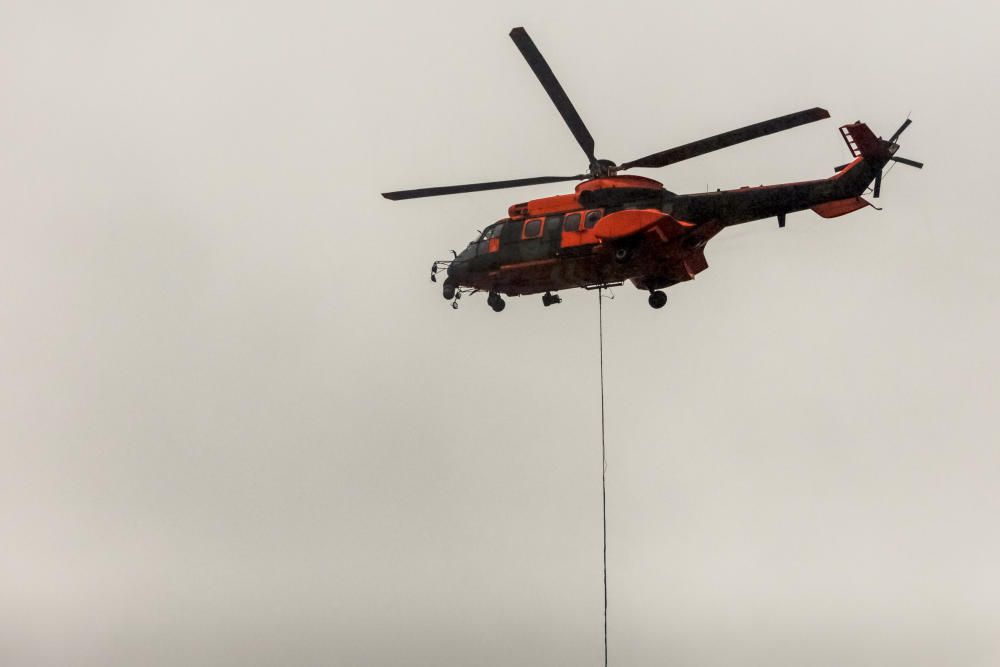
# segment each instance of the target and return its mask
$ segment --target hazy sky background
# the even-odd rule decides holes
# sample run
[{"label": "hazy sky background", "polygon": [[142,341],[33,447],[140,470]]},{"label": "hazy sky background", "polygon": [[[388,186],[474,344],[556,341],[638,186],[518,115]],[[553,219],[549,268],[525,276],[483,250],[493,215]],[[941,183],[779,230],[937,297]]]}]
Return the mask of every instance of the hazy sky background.
[{"label": "hazy sky background", "polygon": [[886,137],[913,111],[899,154],[928,163],[922,172],[899,165],[885,180],[879,206],[833,221],[806,212],[725,231],[707,247],[710,269],[675,289],[661,312],[628,285],[606,303],[610,662],[615,665],[1000,665],[1000,476],[997,182],[998,14],[995,3],[429,2],[418,3],[50,2],[4,2],[0,12],[0,657],[2,665],[598,665],[601,659],[601,505],[596,293],[567,291],[562,306],[543,308],[538,297],[512,299],[498,316],[477,296],[453,311],[427,277],[431,262],[462,246],[514,202],[567,191],[558,185],[392,204],[379,191],[582,171],[586,160],[506,33],[517,24],[528,28],[596,138],[598,155],[619,161],[817,104],[833,118],[664,169],[643,171],[679,193],[827,176],[849,156],[836,127],[861,118]]}]

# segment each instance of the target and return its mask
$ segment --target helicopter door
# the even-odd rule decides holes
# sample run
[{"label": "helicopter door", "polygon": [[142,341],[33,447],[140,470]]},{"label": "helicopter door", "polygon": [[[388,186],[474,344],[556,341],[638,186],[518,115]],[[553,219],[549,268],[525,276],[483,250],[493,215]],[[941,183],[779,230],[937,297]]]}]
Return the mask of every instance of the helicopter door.
[{"label": "helicopter door", "polygon": [[566,214],[563,220],[563,226],[562,247],[564,248],[581,245],[582,213],[578,211]]},{"label": "helicopter door", "polygon": [[507,220],[504,224],[500,236],[500,246],[499,255],[501,264],[508,264],[515,263],[521,260],[521,240],[522,230],[524,222],[521,220]]},{"label": "helicopter door", "polygon": [[542,243],[544,250],[544,255],[548,257],[552,257],[556,255],[561,245],[563,220],[562,214],[549,216],[545,219],[542,238]]},{"label": "helicopter door", "polygon": [[531,218],[524,221],[521,237],[519,257],[520,261],[531,261],[541,259],[545,257],[545,253],[543,233],[543,218]]}]

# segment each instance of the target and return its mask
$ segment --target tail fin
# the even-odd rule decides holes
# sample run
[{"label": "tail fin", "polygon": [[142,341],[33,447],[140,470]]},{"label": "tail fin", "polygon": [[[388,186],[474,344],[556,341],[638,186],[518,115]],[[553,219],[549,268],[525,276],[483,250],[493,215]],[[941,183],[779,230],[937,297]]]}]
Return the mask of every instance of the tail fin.
[{"label": "tail fin", "polygon": [[912,122],[908,117],[901,126],[886,140],[876,136],[867,125],[859,121],[839,127],[840,131],[848,147],[855,159],[852,163],[834,169],[839,173],[833,178],[837,178],[849,171],[851,167],[860,162],[864,162],[876,170],[874,176],[873,197],[878,198],[880,194],[884,166],[890,161],[894,161],[918,168],[923,168],[923,163],[895,156],[900,146],[896,143],[901,134]]},{"label": "tail fin", "polygon": [[899,148],[893,144],[885,142],[877,137],[866,124],[860,121],[842,126],[839,129],[853,157],[862,156],[870,161],[887,160],[895,152],[892,148]]}]

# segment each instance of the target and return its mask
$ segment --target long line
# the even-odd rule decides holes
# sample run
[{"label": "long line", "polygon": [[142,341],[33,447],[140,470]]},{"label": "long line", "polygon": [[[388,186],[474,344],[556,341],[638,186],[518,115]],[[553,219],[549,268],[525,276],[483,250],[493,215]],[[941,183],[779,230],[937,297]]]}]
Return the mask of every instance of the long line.
[{"label": "long line", "polygon": [[606,504],[606,474],[605,417],[604,379],[603,356],[603,302],[602,289],[598,288],[599,316],[600,379],[601,399],[601,438],[602,460],[602,511],[603,533],[603,577],[604,599],[604,667],[608,666],[608,642],[607,619],[608,599],[607,576],[607,527]]}]

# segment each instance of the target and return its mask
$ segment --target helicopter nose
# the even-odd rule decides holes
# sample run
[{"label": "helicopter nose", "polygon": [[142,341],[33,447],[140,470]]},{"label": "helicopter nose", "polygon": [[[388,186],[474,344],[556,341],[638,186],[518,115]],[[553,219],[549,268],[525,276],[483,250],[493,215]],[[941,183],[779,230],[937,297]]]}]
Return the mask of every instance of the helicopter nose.
[{"label": "helicopter nose", "polygon": [[448,279],[454,281],[467,274],[467,267],[465,262],[461,261],[454,261],[448,265],[447,271]]}]

